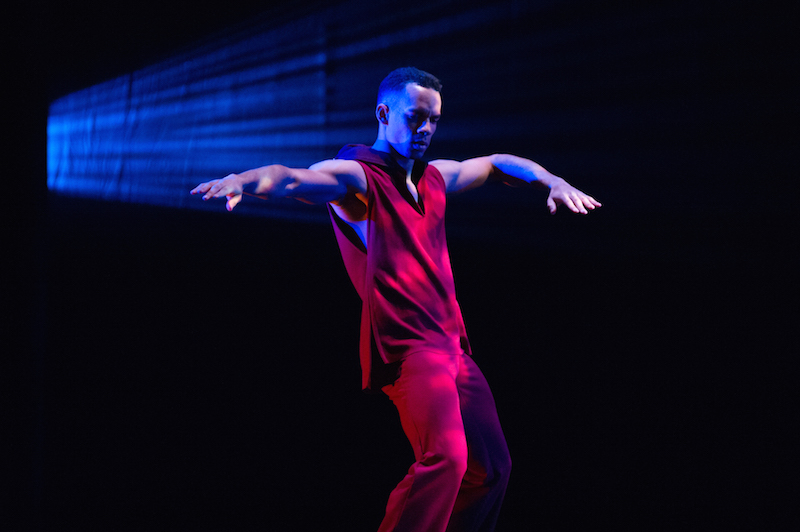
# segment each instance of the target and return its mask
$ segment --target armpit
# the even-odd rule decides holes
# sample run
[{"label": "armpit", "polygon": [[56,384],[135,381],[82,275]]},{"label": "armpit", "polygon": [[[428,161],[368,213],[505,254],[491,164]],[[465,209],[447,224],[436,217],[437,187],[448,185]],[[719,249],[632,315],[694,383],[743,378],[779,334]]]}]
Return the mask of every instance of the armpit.
[{"label": "armpit", "polygon": [[367,214],[367,196],[351,188],[342,199],[331,203],[336,213],[344,220],[350,223],[356,223],[366,220]]}]

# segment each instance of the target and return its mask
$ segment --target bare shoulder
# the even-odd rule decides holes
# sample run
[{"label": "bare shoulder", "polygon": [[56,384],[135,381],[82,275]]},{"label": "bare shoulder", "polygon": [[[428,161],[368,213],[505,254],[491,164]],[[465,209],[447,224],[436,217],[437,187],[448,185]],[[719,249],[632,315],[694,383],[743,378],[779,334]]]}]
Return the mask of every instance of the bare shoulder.
[{"label": "bare shoulder", "polygon": [[330,159],[318,162],[309,167],[309,170],[315,171],[333,177],[339,182],[345,184],[350,190],[355,189],[356,192],[365,193],[367,189],[367,180],[365,172],[363,168],[357,161],[342,159]]},{"label": "bare shoulder", "polygon": [[466,161],[446,160],[444,159],[431,161],[429,164],[435,167],[441,174],[446,184],[448,193],[453,192],[457,192],[478,186],[484,183],[489,176],[494,171],[493,160],[493,156],[486,156],[464,160]]},{"label": "bare shoulder", "polygon": [[367,209],[367,178],[363,167],[357,161],[341,159],[330,159],[316,163],[308,169],[333,177],[338,182],[346,186],[346,192],[337,199],[329,203],[339,217],[351,224],[358,224],[365,220]]},{"label": "bare shoulder", "polygon": [[461,163],[455,160],[441,159],[430,161],[428,165],[435,167],[445,178],[449,175],[457,174],[460,168]]}]

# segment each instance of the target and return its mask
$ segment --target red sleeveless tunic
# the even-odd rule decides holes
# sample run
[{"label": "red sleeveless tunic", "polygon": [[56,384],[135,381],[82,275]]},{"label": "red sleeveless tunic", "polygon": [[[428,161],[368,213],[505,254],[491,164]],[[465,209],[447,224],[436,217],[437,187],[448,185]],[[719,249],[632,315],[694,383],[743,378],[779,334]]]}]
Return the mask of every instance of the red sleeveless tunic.
[{"label": "red sleeveless tunic", "polygon": [[439,352],[446,354],[471,353],[460,308],[456,300],[454,281],[445,235],[444,218],[446,201],[444,180],[437,169],[417,160],[412,173],[412,180],[416,183],[419,201],[414,200],[406,185],[406,172],[390,155],[362,145],[347,145],[338,153],[337,158],[359,161],[367,176],[367,216],[366,247],[353,229],[329,207],[334,229],[347,271],[362,301],[360,352],[363,389],[375,389],[391,382],[394,376],[392,370],[405,357],[417,351]]}]

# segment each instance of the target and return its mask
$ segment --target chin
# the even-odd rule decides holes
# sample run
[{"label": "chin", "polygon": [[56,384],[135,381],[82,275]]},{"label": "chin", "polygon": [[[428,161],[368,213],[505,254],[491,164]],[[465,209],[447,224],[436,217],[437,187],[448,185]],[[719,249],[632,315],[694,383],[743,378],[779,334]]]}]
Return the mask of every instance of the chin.
[{"label": "chin", "polygon": [[422,149],[410,149],[409,152],[410,154],[408,158],[413,159],[418,159],[423,157],[426,151],[426,147]]},{"label": "chin", "polygon": [[398,155],[407,159],[417,159],[421,158],[424,154],[428,146],[422,149],[417,149],[410,145],[402,146],[392,145],[393,148]]}]

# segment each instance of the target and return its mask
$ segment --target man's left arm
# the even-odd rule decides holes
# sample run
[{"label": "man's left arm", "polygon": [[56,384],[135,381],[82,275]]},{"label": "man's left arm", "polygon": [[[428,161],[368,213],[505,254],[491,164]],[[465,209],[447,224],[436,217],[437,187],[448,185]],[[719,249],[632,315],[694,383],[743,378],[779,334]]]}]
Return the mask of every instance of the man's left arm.
[{"label": "man's left arm", "polygon": [[564,205],[573,212],[584,214],[601,206],[600,202],[570,185],[563,179],[549,172],[540,165],[528,159],[506,154],[496,154],[488,156],[475,158],[463,161],[441,160],[432,161],[430,164],[438,169],[445,180],[448,194],[482,186],[489,178],[498,179],[510,185],[529,184],[539,184],[550,189],[547,204],[551,214],[555,214],[559,205]]}]

